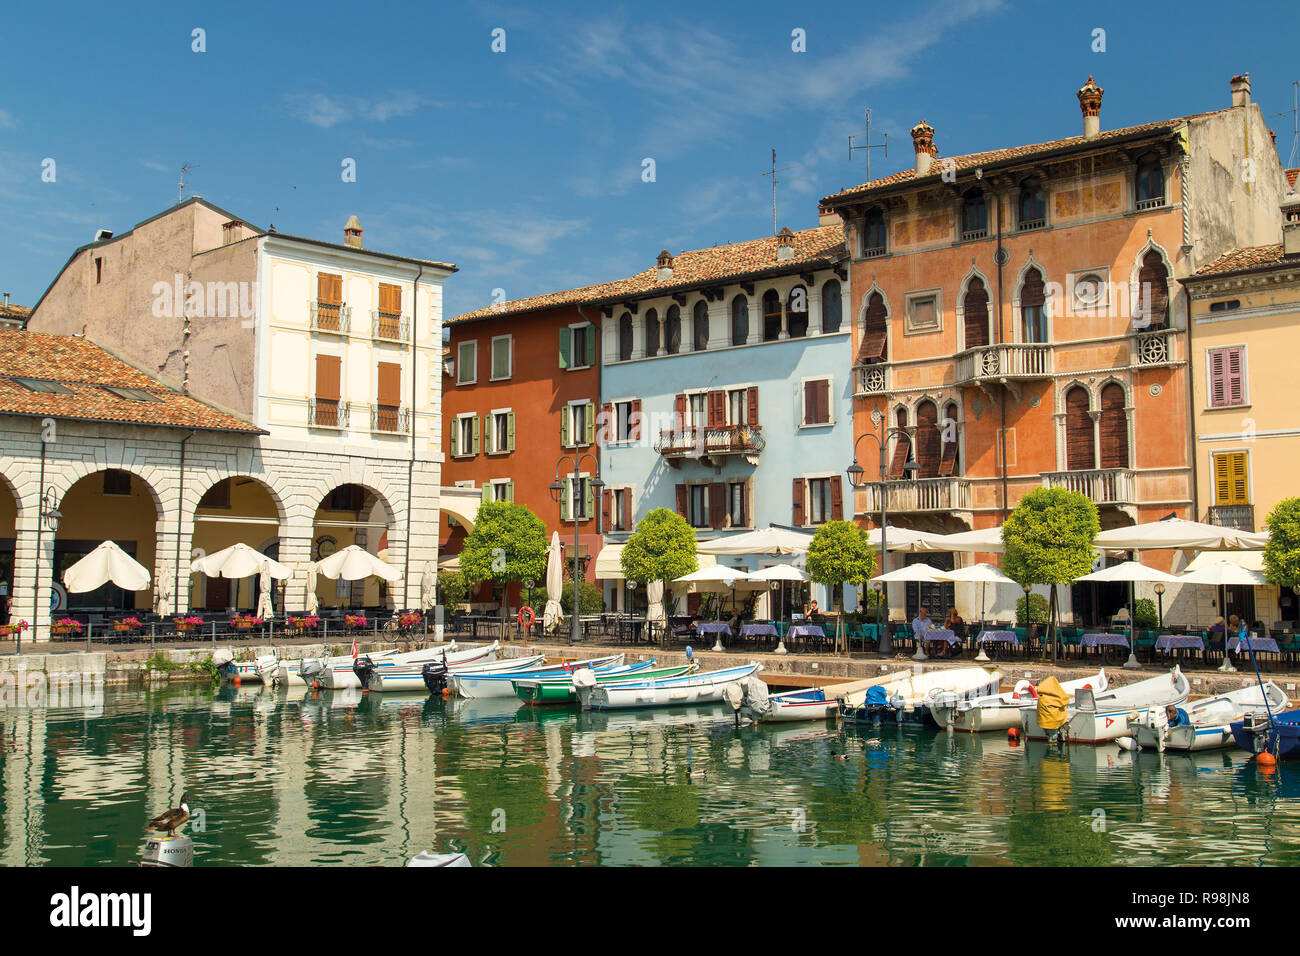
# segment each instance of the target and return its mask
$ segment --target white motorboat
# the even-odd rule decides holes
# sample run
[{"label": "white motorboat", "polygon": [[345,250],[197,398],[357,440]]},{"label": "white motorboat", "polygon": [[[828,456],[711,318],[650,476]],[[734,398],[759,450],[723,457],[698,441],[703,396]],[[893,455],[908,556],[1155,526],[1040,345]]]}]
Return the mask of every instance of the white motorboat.
[{"label": "white motorboat", "polygon": [[[439,663],[437,661],[387,667],[375,668],[363,685],[368,690],[381,693],[429,692],[424,677],[424,668],[427,663]],[[459,663],[454,663],[448,668],[451,675],[495,673],[539,665],[545,660],[545,655],[539,654],[525,658]]]},{"label": "white motorboat", "polygon": [[1291,708],[1285,691],[1269,680],[1262,688],[1256,683],[1219,695],[1203,698],[1178,709],[1178,723],[1171,725],[1165,707],[1152,707],[1129,724],[1138,746],[1144,749],[1190,751],[1224,748],[1236,745],[1229,725],[1252,715],[1278,714]]},{"label": "white motorboat", "polygon": [[970,666],[948,669],[940,669],[917,674],[901,673],[876,680],[866,691],[860,704],[855,705],[854,699],[846,700],[843,711],[846,719],[861,722],[877,722],[887,714],[900,721],[933,722],[930,704],[941,701],[954,709],[961,701],[981,698],[999,693],[1002,671],[994,667]]},{"label": "white motorboat", "polygon": [[494,697],[515,697],[514,680],[560,676],[585,669],[594,669],[598,674],[605,670],[623,665],[625,655],[618,654],[542,668],[517,667],[512,670],[494,673],[463,673],[453,668],[449,676],[455,693],[462,697],[471,698]]},{"label": "white motorboat", "polygon": [[[1067,709],[1068,721],[1063,729],[1070,742],[1096,744],[1115,740],[1130,735],[1130,719],[1135,719],[1153,707],[1164,707],[1170,704],[1179,705],[1187,700],[1190,688],[1187,680],[1178,666],[1169,672],[1098,695],[1084,689],[1075,690],[1075,703]],[[1048,733],[1038,725],[1037,705],[1031,701],[1022,708],[1027,736],[1031,739],[1048,739]]]},{"label": "white motorboat", "polygon": [[[442,645],[376,659],[373,655],[367,655],[378,671],[395,666],[411,666],[434,662],[443,662],[449,665],[494,660],[499,646],[498,641],[493,644],[453,651],[449,649],[454,645]],[[361,681],[354,669],[355,660],[349,656],[341,661],[337,659],[313,678],[324,689],[362,688]],[[303,678],[311,676],[304,667]]]},{"label": "white motorboat", "polygon": [[[970,732],[1003,731],[1022,726],[1022,708],[1038,696],[1034,686],[1027,680],[1020,680],[1012,691],[994,694],[974,699],[951,701],[944,694],[930,704],[931,715],[939,727]],[[1081,688],[1093,690],[1097,694],[1105,692],[1110,684],[1103,668],[1093,675],[1060,684],[1072,703],[1076,691]]]},{"label": "white motorboat", "polygon": [[[286,687],[307,687],[309,679],[314,678],[325,666],[354,660],[351,655],[341,655],[330,658],[293,658],[275,659],[271,657],[259,658],[259,670],[264,682]],[[367,655],[375,660],[389,659],[398,652],[391,649],[371,653]],[[303,674],[304,666],[309,671],[306,679]]]},{"label": "white motorboat", "polygon": [[710,704],[723,700],[727,689],[742,682],[762,669],[762,664],[754,662],[747,665],[656,680],[636,681],[623,681],[607,684],[599,684],[595,674],[589,669],[580,670],[574,674],[574,686],[583,708],[599,710]]}]

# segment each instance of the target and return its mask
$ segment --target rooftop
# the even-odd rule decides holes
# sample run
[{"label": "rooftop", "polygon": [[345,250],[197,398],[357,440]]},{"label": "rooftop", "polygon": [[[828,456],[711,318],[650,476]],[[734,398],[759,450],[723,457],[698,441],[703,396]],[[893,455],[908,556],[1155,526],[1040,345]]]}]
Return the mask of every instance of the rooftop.
[{"label": "rooftop", "polygon": [[1213,276],[1218,276],[1267,268],[1271,266],[1282,264],[1284,260],[1283,243],[1276,243],[1231,250],[1205,266],[1189,277],[1189,280]]},{"label": "rooftop", "polygon": [[[70,420],[119,423],[254,434],[262,433],[261,429],[167,387],[85,338],[0,328],[0,414],[47,417]],[[107,387],[134,390],[135,398],[109,391]],[[53,391],[34,390],[17,379],[29,380],[40,389],[53,387]]]},{"label": "rooftop", "polygon": [[777,258],[778,237],[774,236],[677,253],[672,259],[672,278],[660,281],[658,266],[653,266],[633,276],[579,288],[544,294],[485,307],[445,320],[450,325],[499,316],[572,305],[600,304],[669,293],[696,287],[771,274],[779,274],[815,268],[828,268],[844,256],[844,235],[842,226],[835,224],[791,233],[792,256],[784,259]]}]

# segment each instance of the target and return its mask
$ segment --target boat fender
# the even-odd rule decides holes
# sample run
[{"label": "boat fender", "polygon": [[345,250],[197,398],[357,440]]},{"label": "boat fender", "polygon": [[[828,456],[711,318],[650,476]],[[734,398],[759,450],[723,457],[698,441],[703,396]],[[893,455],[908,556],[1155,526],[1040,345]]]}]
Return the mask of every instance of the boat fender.
[{"label": "boat fender", "polygon": [[1132,736],[1125,736],[1116,739],[1117,745],[1123,750],[1130,751],[1134,751],[1138,749],[1136,741]]}]

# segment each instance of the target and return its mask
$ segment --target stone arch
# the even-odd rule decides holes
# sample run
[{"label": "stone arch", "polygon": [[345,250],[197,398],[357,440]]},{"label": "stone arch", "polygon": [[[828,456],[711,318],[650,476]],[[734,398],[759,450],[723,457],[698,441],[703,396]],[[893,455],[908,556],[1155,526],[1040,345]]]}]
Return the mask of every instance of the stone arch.
[{"label": "stone arch", "polygon": [[[163,521],[168,513],[163,493],[154,484],[154,479],[164,479],[158,483],[162,484],[167,478],[154,468],[126,462],[118,463],[81,461],[59,462],[56,468],[50,469],[47,462],[46,487],[55,487],[60,502],[79,481],[92,475],[112,470],[127,472],[147,490],[154,504],[157,521]],[[174,489],[168,487],[169,497],[174,494]],[[44,489],[38,489],[38,495],[42,493]]]},{"label": "stone arch", "polygon": [[1046,266],[1035,257],[1031,248],[1012,285],[1013,342],[1020,343],[1025,342],[1022,309],[1022,295],[1026,280],[1031,270],[1037,270],[1042,279],[1044,288],[1044,299],[1043,308],[1047,326],[1047,336],[1046,341],[1051,342],[1054,337],[1055,302],[1057,289],[1050,279],[1050,274]]},{"label": "stone arch", "polygon": [[191,517],[202,499],[213,487],[223,480],[232,479],[249,479],[256,482],[267,491],[275,507],[280,525],[284,526],[288,520],[287,496],[280,483],[267,476],[259,476],[236,470],[206,469],[202,472],[187,473],[183,504],[187,515]]},{"label": "stone arch", "polygon": [[995,320],[995,311],[992,299],[992,286],[988,277],[972,262],[971,266],[959,285],[955,308],[956,327],[960,342],[958,351],[974,347],[967,340],[965,328],[965,310],[967,295],[973,282],[976,278],[981,282],[988,297],[986,324],[986,338],[989,344],[993,343],[992,327]]},{"label": "stone arch", "polygon": [[1181,320],[1183,296],[1177,294],[1173,287],[1175,283],[1175,274],[1174,265],[1167,251],[1148,232],[1148,239],[1134,255],[1130,271],[1129,282],[1128,314],[1132,331],[1140,331],[1147,326],[1140,327],[1134,324],[1137,308],[1142,299],[1139,278],[1144,260],[1150,252],[1157,252],[1166,271],[1167,282],[1169,286],[1169,328],[1180,329],[1186,326]]}]

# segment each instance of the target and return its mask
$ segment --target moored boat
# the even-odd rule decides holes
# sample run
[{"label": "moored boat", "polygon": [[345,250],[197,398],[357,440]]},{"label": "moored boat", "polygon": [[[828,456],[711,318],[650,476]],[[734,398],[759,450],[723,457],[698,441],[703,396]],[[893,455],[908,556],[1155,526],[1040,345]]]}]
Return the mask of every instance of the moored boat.
[{"label": "moored boat", "polygon": [[[1068,718],[1063,730],[1070,741],[1077,743],[1103,743],[1130,735],[1130,719],[1135,719],[1150,708],[1182,704],[1187,700],[1190,690],[1189,683],[1178,666],[1169,672],[1129,685],[1109,690],[1099,696],[1086,689],[1076,690],[1074,704],[1068,708]],[[1037,704],[1030,702],[1022,708],[1027,736],[1031,739],[1048,739],[1048,733],[1038,724]]]},{"label": "moored boat", "polygon": [[[1022,708],[1037,697],[1036,688],[1027,680],[1020,680],[1012,691],[966,700],[951,700],[943,694],[930,704],[931,715],[937,726],[971,732],[1000,731],[1022,727]],[[1078,689],[1090,689],[1097,693],[1105,692],[1109,686],[1108,678],[1103,668],[1093,675],[1065,682],[1059,685],[1072,701]]]},{"label": "moored boat", "polygon": [[[494,660],[500,643],[493,644],[453,651],[449,651],[449,646],[438,646],[377,659],[371,656],[377,670],[396,666],[422,664],[436,661],[451,664]],[[355,661],[349,657],[340,662],[336,660],[327,667],[323,668],[314,679],[324,689],[362,688],[361,681],[354,669]],[[309,677],[304,666],[304,679]]]},{"label": "moored boat", "polygon": [[[513,682],[516,696],[527,704],[534,706],[571,704],[578,701],[571,673],[562,677],[517,679]],[[613,669],[596,675],[598,684],[611,684],[629,680],[653,680],[681,676],[692,672],[699,666],[694,663],[661,668],[653,668],[655,661],[651,660]]]},{"label": "moored boat", "polygon": [[1270,715],[1252,715],[1230,724],[1231,733],[1239,748],[1256,755],[1266,751],[1276,757],[1290,756],[1300,753],[1300,709]]},{"label": "moored boat", "polygon": [[858,722],[877,722],[886,716],[913,722],[934,722],[930,704],[939,701],[954,708],[962,701],[989,696],[998,693],[1002,675],[1001,669],[971,666],[938,670],[917,674],[903,673],[891,675],[875,682],[864,693],[862,703],[855,705],[852,699],[846,700],[843,709],[845,719]]},{"label": "moored boat", "polygon": [[599,710],[662,707],[716,703],[723,700],[726,689],[761,671],[762,664],[754,662],[749,664],[715,671],[704,672],[654,680],[622,681],[610,684],[599,684],[595,674],[588,669],[575,673],[573,680],[582,708]]},{"label": "moored boat", "polygon": [[512,671],[485,674],[459,673],[453,668],[448,676],[454,693],[466,698],[515,697],[513,681],[519,679],[529,679],[537,677],[562,677],[566,674],[585,669],[597,671],[622,666],[625,655],[618,654],[541,668],[518,668]]},{"label": "moored boat", "polygon": [[1177,724],[1171,724],[1164,708],[1153,707],[1129,723],[1138,747],[1146,749],[1188,751],[1215,749],[1234,745],[1232,725],[1253,716],[1266,716],[1270,711],[1275,714],[1284,712],[1291,705],[1285,692],[1271,680],[1263,685],[1253,684],[1222,694],[1197,700],[1177,709]]},{"label": "moored boat", "polygon": [[[363,675],[362,661],[360,659],[354,667],[365,689],[380,693],[391,693],[430,692],[423,676],[428,667],[445,667],[440,660],[393,666],[371,668],[368,675]],[[526,658],[460,663],[452,663],[450,673],[482,673],[501,672],[515,669],[521,666],[537,666],[545,660],[545,655],[538,654]]]}]

